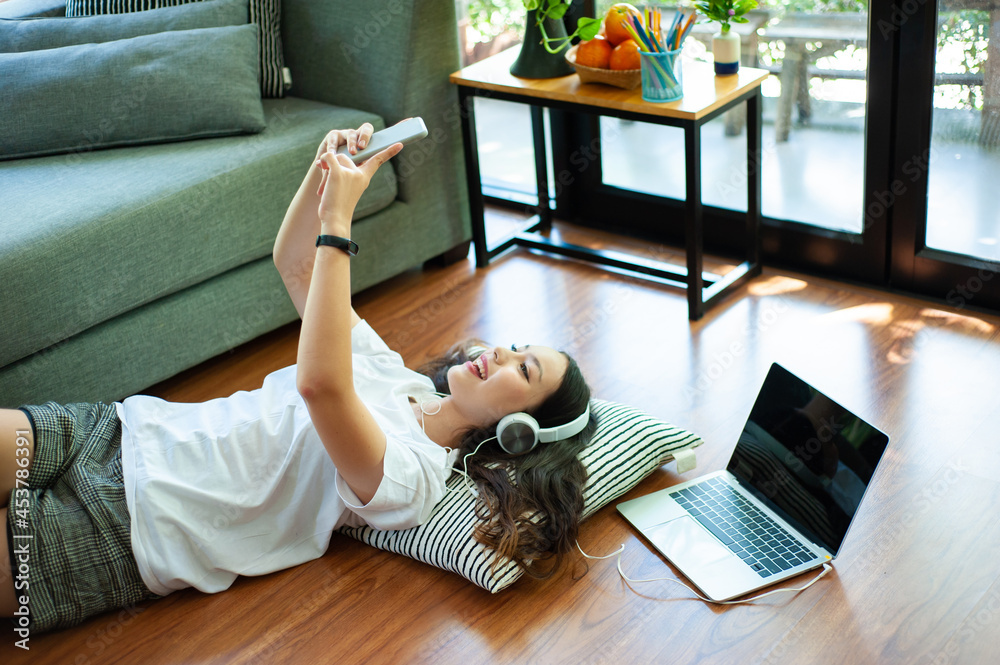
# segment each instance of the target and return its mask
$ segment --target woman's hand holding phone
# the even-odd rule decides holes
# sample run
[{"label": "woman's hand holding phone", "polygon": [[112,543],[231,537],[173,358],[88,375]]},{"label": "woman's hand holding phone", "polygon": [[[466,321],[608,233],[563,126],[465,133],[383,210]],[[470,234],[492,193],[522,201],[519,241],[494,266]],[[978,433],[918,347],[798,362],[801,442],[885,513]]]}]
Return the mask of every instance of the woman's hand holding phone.
[{"label": "woman's hand holding phone", "polygon": [[337,154],[338,147],[345,145],[350,153],[355,153],[366,146],[372,137],[373,129],[371,124],[365,123],[356,130],[338,130],[329,133],[320,147],[320,155],[315,165],[323,171],[317,194],[320,198],[318,214],[325,233],[349,237],[351,218],[358,201],[370,182],[371,178],[380,166],[397,154],[403,147],[401,143],[395,143],[356,166],[348,154]]}]

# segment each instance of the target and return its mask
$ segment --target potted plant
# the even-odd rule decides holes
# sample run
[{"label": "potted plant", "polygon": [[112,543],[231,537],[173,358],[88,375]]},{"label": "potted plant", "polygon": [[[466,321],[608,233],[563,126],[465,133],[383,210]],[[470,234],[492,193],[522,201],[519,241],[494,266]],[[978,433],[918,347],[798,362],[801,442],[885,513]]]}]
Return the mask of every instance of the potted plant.
[{"label": "potted plant", "polygon": [[743,15],[757,7],[758,3],[754,0],[700,0],[694,3],[698,11],[711,20],[719,23],[721,27],[720,31],[713,36],[713,52],[716,75],[734,74],[738,72],[741,52],[739,33],[731,31],[731,23],[747,23],[748,19]]},{"label": "potted plant", "polygon": [[571,34],[567,34],[563,19],[573,0],[522,0],[527,13],[525,35],[519,56],[509,70],[513,75],[528,78],[548,78],[572,74],[574,70],[560,53],[570,45],[572,40],[577,37],[583,40],[593,39],[600,28],[600,19],[584,17],[578,19],[576,28]]}]

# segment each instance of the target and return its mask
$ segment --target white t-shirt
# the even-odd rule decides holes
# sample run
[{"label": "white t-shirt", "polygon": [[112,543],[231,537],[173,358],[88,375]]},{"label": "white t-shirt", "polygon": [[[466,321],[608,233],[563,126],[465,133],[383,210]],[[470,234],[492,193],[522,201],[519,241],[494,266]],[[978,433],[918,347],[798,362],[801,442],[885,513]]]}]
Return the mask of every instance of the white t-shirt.
[{"label": "white t-shirt", "polygon": [[115,405],[121,421],[123,477],[131,523],[131,542],[143,582],[160,596],[190,586],[209,593],[227,589],[238,575],[262,575],[321,557],[329,545],[332,531],[341,526],[367,524],[379,529],[407,529],[423,522],[441,498],[455,457],[424,435],[407,399],[434,390],[431,380],[405,367],[400,356],[389,349],[364,320],[352,329],[352,359],[355,389],[387,437],[383,478],[372,500],[365,506],[343,481],[313,427],[305,404],[297,390],[295,365],[269,374],[260,389],[198,404],[170,403],[150,396],[133,396]]}]

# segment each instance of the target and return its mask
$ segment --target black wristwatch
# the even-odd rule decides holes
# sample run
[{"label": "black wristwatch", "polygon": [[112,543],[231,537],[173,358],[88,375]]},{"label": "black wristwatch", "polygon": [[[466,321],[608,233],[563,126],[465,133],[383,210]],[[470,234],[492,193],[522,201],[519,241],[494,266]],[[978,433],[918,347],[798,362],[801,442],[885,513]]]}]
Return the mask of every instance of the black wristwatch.
[{"label": "black wristwatch", "polygon": [[358,245],[353,241],[349,239],[337,236],[329,235],[318,235],[316,245],[318,247],[322,245],[333,247],[343,250],[350,256],[356,256],[359,250]]}]

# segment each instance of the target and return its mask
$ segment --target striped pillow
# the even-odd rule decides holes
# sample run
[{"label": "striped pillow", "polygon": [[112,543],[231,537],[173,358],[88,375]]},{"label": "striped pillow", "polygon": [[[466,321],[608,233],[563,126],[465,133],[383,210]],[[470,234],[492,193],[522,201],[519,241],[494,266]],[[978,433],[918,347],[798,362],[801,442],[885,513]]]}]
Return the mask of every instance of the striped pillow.
[{"label": "striped pillow", "polygon": [[[284,63],[280,31],[281,0],[249,0],[249,21],[258,25],[258,39],[261,62],[261,97],[270,98],[283,97],[285,90],[283,74]],[[135,12],[180,5],[195,1],[199,2],[204,0],[66,0],[66,17],[72,17]]]},{"label": "striped pillow", "polygon": [[[672,460],[678,451],[693,449],[704,442],[696,435],[650,416],[632,407],[596,399],[591,401],[591,410],[597,421],[595,436],[579,457],[588,470],[588,480],[584,492],[584,518],[590,517],[598,510],[626,492],[659,467]],[[419,527],[402,531],[380,531],[367,527],[342,527],[340,532],[380,549],[407,556],[442,569],[457,573],[490,592],[497,593],[516,581],[523,574],[511,560],[502,560],[493,568],[497,557],[493,551],[476,542],[472,534],[478,522],[474,512],[475,500],[463,487],[463,477],[454,473],[448,482],[449,492],[435,508],[427,522]]]}]

